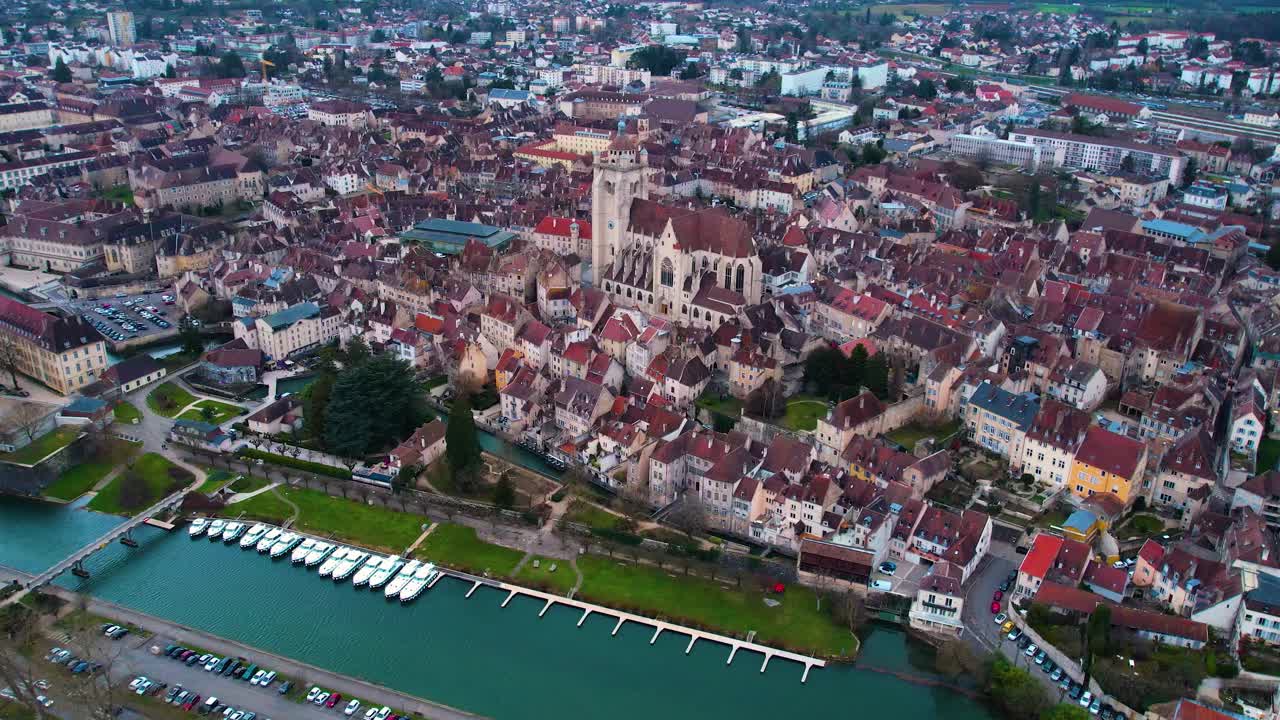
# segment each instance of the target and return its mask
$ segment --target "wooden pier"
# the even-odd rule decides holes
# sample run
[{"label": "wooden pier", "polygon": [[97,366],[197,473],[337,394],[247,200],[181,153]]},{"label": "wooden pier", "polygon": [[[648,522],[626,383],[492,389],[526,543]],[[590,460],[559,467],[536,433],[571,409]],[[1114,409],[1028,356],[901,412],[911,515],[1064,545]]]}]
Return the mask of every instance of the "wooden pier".
[{"label": "wooden pier", "polygon": [[543,617],[552,606],[558,604],[582,610],[582,614],[576,624],[581,628],[589,616],[596,613],[612,617],[617,621],[610,635],[615,636],[627,621],[655,628],[649,644],[653,646],[662,632],[668,631],[689,636],[689,642],[684,654],[689,654],[698,640],[702,639],[728,646],[730,651],[726,664],[731,664],[740,649],[758,653],[764,658],[759,672],[764,672],[774,657],[802,664],[804,668],[801,683],[806,682],[811,669],[825,667],[827,661],[726,636],[694,629],[557,595],[452,571],[444,571],[441,576],[446,573],[473,583],[465,596],[469,598],[482,585],[487,585],[506,592],[506,596],[500,605],[505,608],[517,594],[543,600],[544,604],[537,616]]}]

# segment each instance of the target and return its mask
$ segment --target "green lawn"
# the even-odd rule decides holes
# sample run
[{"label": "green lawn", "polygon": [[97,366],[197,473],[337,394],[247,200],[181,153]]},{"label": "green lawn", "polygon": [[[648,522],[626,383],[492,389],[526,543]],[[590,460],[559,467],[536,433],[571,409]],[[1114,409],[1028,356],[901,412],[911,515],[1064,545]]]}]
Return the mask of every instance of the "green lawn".
[{"label": "green lawn", "polygon": [[935,427],[926,427],[916,423],[912,423],[885,434],[885,437],[904,447],[906,451],[911,452],[919,440],[926,438],[932,438],[936,441],[940,441],[949,437],[961,428],[961,424],[957,419]]},{"label": "green lawn", "polygon": [[1136,514],[1124,526],[1120,528],[1116,536],[1122,540],[1158,534],[1163,532],[1164,524],[1155,516],[1143,514]]},{"label": "green lawn", "polygon": [[277,491],[298,506],[300,513],[294,527],[319,535],[333,535],[347,542],[388,552],[401,553],[422,533],[422,525],[429,523],[426,519],[417,515],[366,505],[358,501],[332,497],[323,492],[301,488],[281,487],[274,492],[262,493],[244,501],[226,506],[226,514],[233,516],[242,513],[253,519],[280,523],[292,517],[294,511],[276,496]]},{"label": "green lawn", "polygon": [[250,475],[248,476],[241,476],[231,484],[231,490],[238,493],[247,493],[252,492],[267,486],[270,483],[265,479]]},{"label": "green lawn", "polygon": [[0,458],[15,463],[27,465],[33,465],[50,454],[65,447],[77,438],[80,433],[79,429],[73,426],[60,426],[23,447],[11,453],[4,453]]},{"label": "green lawn", "polygon": [[[528,561],[515,578],[521,584],[544,588],[550,591],[565,595],[572,589],[576,581],[576,576],[572,568],[566,560],[536,556]],[[534,559],[539,561],[539,567],[534,567]],[[553,573],[550,568],[553,564],[557,567]]]},{"label": "green lawn", "polygon": [[198,399],[182,388],[170,382],[165,382],[152,390],[146,399],[148,407],[155,412],[165,417],[172,417],[188,405]]},{"label": "green lawn", "polygon": [[[122,487],[129,472],[128,468],[122,471],[89,502],[88,508],[99,512],[128,515],[133,511],[144,509],[174,491],[182,485],[190,483],[192,479],[186,471],[178,467],[162,456],[154,453],[146,453],[131,464],[130,468],[140,476],[145,483],[149,500],[136,508],[126,508],[121,501]],[[186,479],[175,479],[170,471],[186,475]]]},{"label": "green lawn", "polygon": [[314,474],[347,480],[351,479],[351,470],[344,467],[337,467],[299,459],[292,457],[243,447],[236,452],[242,457],[254,460],[259,459],[277,465],[306,471]]},{"label": "green lawn", "polygon": [[206,481],[196,491],[206,495],[211,495],[216,492],[234,479],[235,475],[225,470],[219,469],[206,469]]},{"label": "green lawn", "polygon": [[741,637],[754,630],[757,642],[827,656],[854,656],[859,642],[848,630],[834,624],[824,609],[819,611],[813,590],[797,585],[789,585],[784,595],[769,595],[782,604],[774,608],[764,604],[765,594],[753,589],[736,589],[703,578],[688,577],[654,567],[626,564],[596,556],[583,556],[577,560],[585,582],[577,597],[646,615],[658,615],[677,623],[698,625]]},{"label": "green lawn", "polygon": [[65,471],[50,485],[45,489],[44,494],[49,497],[66,501],[74,500],[90,490],[95,484],[108,475],[114,466],[113,462],[99,461],[92,461],[70,467]]},{"label": "green lawn", "polygon": [[[213,400],[202,400],[197,405],[177,416],[181,419],[209,422],[216,425],[220,425],[236,417],[241,414],[241,407]],[[206,419],[205,413],[201,410],[205,408],[212,410],[213,414],[210,419]]]},{"label": "green lawn", "polygon": [[697,399],[696,405],[732,418],[737,418],[741,415],[742,401],[726,393],[722,399],[718,393],[707,391]]},{"label": "green lawn", "polygon": [[432,532],[416,552],[417,556],[443,565],[477,574],[488,574],[508,577],[524,553],[520,551],[485,542],[479,539],[474,528],[449,523],[445,523]]},{"label": "green lawn", "polygon": [[131,424],[136,420],[141,420],[142,414],[132,403],[126,401],[122,401],[113,408],[115,420],[127,424]]},{"label": "green lawn", "polygon": [[135,205],[134,194],[129,185],[125,184],[121,184],[105,189],[101,192],[101,196],[108,201],[130,205]]},{"label": "green lawn", "polygon": [[1261,439],[1258,450],[1256,468],[1260,473],[1275,469],[1278,461],[1280,461],[1280,439],[1268,438]]},{"label": "green lawn", "polygon": [[614,530],[624,519],[581,500],[573,500],[565,516],[567,520],[589,526],[593,528]]},{"label": "green lawn", "polygon": [[811,431],[815,429],[818,419],[825,417],[829,409],[827,402],[820,399],[801,396],[789,401],[784,415],[780,422],[783,426],[796,431]]}]

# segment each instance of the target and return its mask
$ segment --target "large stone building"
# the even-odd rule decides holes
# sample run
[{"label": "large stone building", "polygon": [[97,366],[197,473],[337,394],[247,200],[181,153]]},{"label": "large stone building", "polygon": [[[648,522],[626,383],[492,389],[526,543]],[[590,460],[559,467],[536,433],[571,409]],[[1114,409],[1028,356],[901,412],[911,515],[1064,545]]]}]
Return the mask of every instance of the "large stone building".
[{"label": "large stone building", "polygon": [[64,317],[43,312],[15,300],[0,296],[0,342],[13,343],[17,350],[17,370],[62,394],[69,394],[95,381],[98,375],[107,368],[105,341],[98,331],[77,315]]},{"label": "large stone building", "polygon": [[687,325],[714,327],[745,305],[760,303],[762,293],[762,266],[748,225],[718,208],[695,208],[665,205],[648,199],[645,180],[646,168],[644,152],[610,151],[598,157],[593,183],[592,263],[595,286],[605,292],[616,304],[667,316]]},{"label": "large stone building", "polygon": [[3,231],[3,239],[11,255],[11,264],[57,272],[69,272],[103,258],[103,248],[115,229],[138,219],[135,212],[102,200],[81,199],[59,202],[48,202],[32,200],[19,201]]}]

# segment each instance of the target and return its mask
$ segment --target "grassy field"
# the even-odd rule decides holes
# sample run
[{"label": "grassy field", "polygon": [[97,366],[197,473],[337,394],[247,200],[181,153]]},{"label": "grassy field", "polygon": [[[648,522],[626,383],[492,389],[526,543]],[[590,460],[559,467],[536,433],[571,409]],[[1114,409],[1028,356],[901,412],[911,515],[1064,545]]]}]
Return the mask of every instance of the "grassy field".
[{"label": "grassy field", "polygon": [[115,420],[124,423],[131,424],[136,420],[141,420],[142,414],[132,403],[126,401],[122,401],[117,404],[113,410]]},{"label": "grassy field", "polygon": [[926,438],[933,438],[937,441],[947,438],[960,429],[961,424],[957,419],[940,426],[931,428],[916,423],[912,423],[886,434],[885,437],[903,446],[908,452],[912,451],[919,440]]},{"label": "grassy field", "polygon": [[351,472],[348,468],[337,467],[309,461],[302,460],[288,456],[247,448],[242,448],[236,453],[245,458],[252,459],[260,459],[267,462],[284,467],[289,467],[313,473],[313,474],[348,480],[351,478]]},{"label": "grassy field", "polygon": [[716,393],[709,391],[698,398],[696,402],[696,406],[734,418],[741,416],[742,402],[736,398],[727,394],[722,398]]},{"label": "grassy field", "polygon": [[164,382],[148,394],[146,401],[149,408],[153,411],[165,417],[172,417],[188,405],[197,400],[194,396],[180,387],[170,382]]},{"label": "grassy field", "polygon": [[1036,11],[1040,12],[1062,14],[1077,14],[1081,11],[1081,7],[1068,4],[1044,3],[1038,3],[1035,7]]},{"label": "grassy field", "polygon": [[[170,475],[170,469],[177,467],[164,457],[154,453],[147,453],[140,457],[130,466],[145,482],[150,500],[134,510],[140,510],[161,499],[174,490],[183,481],[175,481]],[[121,490],[129,469],[120,473],[90,501],[87,508],[100,512],[129,515],[131,509],[123,506],[121,502]]]},{"label": "grassy field", "polygon": [[[429,521],[420,516],[368,505],[355,501],[332,497],[320,491],[298,488],[280,487],[276,491],[298,506],[300,513],[293,527],[318,535],[332,535],[344,541],[394,553],[402,552],[422,533],[422,526]],[[280,523],[292,517],[294,511],[273,492],[266,492],[244,501],[226,506],[226,514],[232,516],[241,513],[252,519]]]},{"label": "grassy field", "polygon": [[236,475],[226,470],[205,468],[206,474],[206,480],[196,491],[206,495],[211,495],[235,479]]},{"label": "grassy field", "polygon": [[818,419],[825,416],[829,408],[826,401],[802,396],[789,401],[785,413],[780,422],[783,426],[796,431],[814,431]]},{"label": "grassy field", "polygon": [[474,528],[448,523],[444,523],[434,530],[416,552],[416,556],[457,569],[479,574],[498,575],[508,578],[524,553],[516,550],[488,543],[479,539]]},{"label": "grassy field", "polygon": [[74,500],[90,490],[94,485],[109,474],[115,464],[105,461],[95,461],[80,464],[69,468],[61,474],[57,480],[45,489],[44,494],[49,497],[66,501]]},{"label": "grassy field", "polygon": [[567,520],[596,528],[613,530],[622,522],[623,518],[580,500],[574,500],[570,505],[565,516]]},{"label": "grassy field", "polygon": [[830,656],[854,656],[859,641],[848,631],[834,624],[825,611],[818,609],[814,592],[797,585],[790,585],[784,595],[768,595],[781,603],[776,608],[764,604],[766,594],[753,589],[736,589],[702,578],[681,576],[655,567],[627,564],[595,556],[583,556],[577,560],[585,582],[576,597],[644,614],[666,617],[677,623],[701,625],[726,634],[744,636],[754,629],[757,642]]},{"label": "grassy field", "polygon": [[952,6],[944,3],[896,3],[898,4],[871,5],[871,11],[873,15],[892,14],[901,16],[911,13],[928,16],[942,15],[948,12]]},{"label": "grassy field", "polygon": [[65,447],[78,437],[80,430],[71,426],[61,426],[37,438],[28,445],[13,452],[0,455],[3,460],[31,466],[50,454]]},{"label": "grassy field", "polygon": [[130,205],[135,205],[134,194],[129,185],[125,184],[121,184],[105,189],[101,193],[102,197],[108,201]]},{"label": "grassy field", "polygon": [[[516,576],[515,580],[523,584],[546,588],[561,594],[567,594],[573,587],[576,582],[576,576],[572,568],[567,561],[539,556],[530,559]],[[538,567],[533,566],[535,558],[538,562]],[[554,572],[550,569],[554,564],[556,568]]]},{"label": "grassy field", "polygon": [[[240,415],[241,407],[213,400],[202,400],[197,405],[177,416],[181,419],[209,422],[216,425],[220,425]],[[208,408],[213,413],[210,420],[205,418],[204,408]]]}]

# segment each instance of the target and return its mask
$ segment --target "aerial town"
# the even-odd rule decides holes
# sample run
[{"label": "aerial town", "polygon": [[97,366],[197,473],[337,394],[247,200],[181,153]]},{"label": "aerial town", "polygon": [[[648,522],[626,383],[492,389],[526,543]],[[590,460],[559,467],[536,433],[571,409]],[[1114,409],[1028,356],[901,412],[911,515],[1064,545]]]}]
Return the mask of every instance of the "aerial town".
[{"label": "aerial town", "polygon": [[[0,8],[0,627],[0,717],[170,716],[183,710],[232,718],[588,717],[626,697],[623,717],[775,714],[843,711],[853,691],[907,717],[1033,720],[1280,718],[1280,140],[1280,9],[1195,0],[1116,7],[1082,3],[574,2],[108,2],[72,0]],[[603,683],[575,702],[550,696],[531,678],[518,705],[452,676],[524,642],[533,658],[505,658],[512,678],[597,667]],[[403,659],[370,660],[401,635],[447,633],[458,666],[425,680]],[[193,569],[242,607],[259,592],[271,640],[190,598]],[[911,645],[934,659],[929,673],[891,678],[849,664]],[[316,655],[315,626],[286,611],[310,595],[350,625]],[[650,704],[649,685],[692,680],[702,687],[680,711]],[[401,599],[383,608],[307,578],[317,574]],[[724,700],[714,688],[739,680],[779,694]],[[573,649],[531,632],[538,607],[569,638]],[[208,537],[303,566],[295,572],[204,541]],[[613,664],[624,645],[648,670]],[[717,660],[684,672],[681,652]],[[466,627],[503,622],[504,640]]]}]

